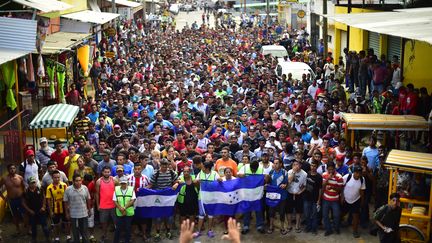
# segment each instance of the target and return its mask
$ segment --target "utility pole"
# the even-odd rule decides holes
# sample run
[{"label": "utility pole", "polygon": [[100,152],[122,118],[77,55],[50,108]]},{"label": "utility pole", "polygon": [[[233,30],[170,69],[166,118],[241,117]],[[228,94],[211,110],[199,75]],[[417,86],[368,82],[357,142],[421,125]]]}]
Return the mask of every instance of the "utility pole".
[{"label": "utility pole", "polygon": [[[112,13],[116,13],[116,4],[115,0],[112,0]],[[116,27],[116,17],[114,20],[114,27],[116,30],[117,25]]]},{"label": "utility pole", "polygon": [[146,24],[146,0],[142,0],[143,8],[143,12],[142,10],[143,14],[143,19],[142,17],[143,24],[143,28],[145,28]]},{"label": "utility pole", "polygon": [[270,9],[269,0],[266,0],[266,15],[267,13],[266,18],[267,28],[269,28],[270,18]]},{"label": "utility pole", "polygon": [[327,17],[324,15],[327,15],[327,0],[323,0],[323,35],[323,39],[324,49],[323,58],[325,59],[328,52],[328,28]]}]

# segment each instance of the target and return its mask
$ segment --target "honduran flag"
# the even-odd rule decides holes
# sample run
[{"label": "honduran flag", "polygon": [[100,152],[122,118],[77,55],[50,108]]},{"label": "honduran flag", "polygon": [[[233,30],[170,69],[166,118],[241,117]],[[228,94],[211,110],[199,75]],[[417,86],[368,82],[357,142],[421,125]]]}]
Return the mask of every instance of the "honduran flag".
[{"label": "honduran flag", "polygon": [[281,201],[282,193],[283,188],[282,190],[280,187],[271,185],[267,185],[266,188],[266,194],[265,199],[266,205],[270,207],[274,207],[278,205]]},{"label": "honduran flag", "polygon": [[232,215],[254,211],[262,211],[261,199],[263,198],[264,180],[264,175],[251,175],[245,177],[222,182],[215,181],[209,182],[201,182],[201,191],[200,189],[201,198],[200,202],[205,214],[208,215]]},{"label": "honduran flag", "polygon": [[140,188],[136,195],[135,212],[138,215],[143,218],[158,218],[169,217],[174,215],[174,208],[180,188],[180,185],[175,191],[170,188],[159,190],[155,190],[144,188]]}]

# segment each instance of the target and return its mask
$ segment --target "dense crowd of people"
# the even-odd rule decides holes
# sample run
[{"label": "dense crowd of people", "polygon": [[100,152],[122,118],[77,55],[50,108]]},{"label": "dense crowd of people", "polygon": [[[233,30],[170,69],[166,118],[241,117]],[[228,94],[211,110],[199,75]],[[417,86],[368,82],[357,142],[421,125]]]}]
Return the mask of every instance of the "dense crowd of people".
[{"label": "dense crowd of people", "polygon": [[[357,53],[350,51],[335,65],[331,53],[323,53],[322,44],[316,48],[310,45],[305,32],[288,33],[276,23],[272,26],[243,26],[237,29],[213,29],[206,26],[176,31],[172,28],[150,29],[139,20],[119,23],[116,37],[102,39],[89,74],[96,91],[94,97],[83,95],[84,76],[71,85],[66,101],[81,108],[73,126],[73,133],[66,145],[58,139],[51,148],[46,137],[39,138],[39,149],[25,152],[26,159],[20,166],[8,165],[9,175],[0,181],[7,187],[10,207],[19,233],[19,220],[25,213],[29,219],[33,240],[37,237],[36,224],[41,224],[47,240],[59,242],[64,232],[68,241],[93,240],[94,226],[102,230],[102,242],[109,238],[110,221],[115,223],[114,242],[129,242],[134,232],[145,240],[172,239],[177,218],[194,220],[199,217],[192,237],[215,237],[217,219],[202,212],[199,202],[200,181],[229,180],[254,174],[264,174],[266,183],[283,189],[281,202],[277,205],[255,213],[255,223],[257,232],[272,234],[277,227],[282,235],[306,232],[317,235],[322,221],[324,235],[339,234],[343,225],[351,224],[353,237],[360,237],[359,226],[367,228],[371,220],[370,204],[376,209],[387,203],[388,187],[388,172],[383,163],[389,148],[397,145],[394,141],[387,147],[378,144],[375,134],[360,134],[368,141],[364,149],[361,139],[352,148],[344,138],[344,124],[341,118],[343,112],[354,113],[416,114],[429,117],[431,100],[426,89],[415,89],[412,84],[403,85],[397,56],[390,61],[384,56],[377,58],[372,49]],[[135,193],[142,187],[156,189],[181,187],[175,217],[152,219],[134,215]],[[316,73],[316,78],[306,75],[295,81],[290,74],[277,77],[274,71],[277,61],[270,56],[262,56],[259,51],[262,45],[274,43],[284,45],[290,53],[290,60],[308,63]],[[424,178],[405,180],[412,196],[425,197]],[[382,225],[380,233],[385,242],[393,242],[398,226]],[[246,235],[251,229],[251,213],[243,214],[241,233]],[[424,139],[422,143],[429,143],[427,134],[420,134],[415,140]],[[106,51],[114,52],[114,58],[105,58]],[[48,228],[48,220],[55,226],[51,232]],[[227,222],[229,216],[221,218]]]}]

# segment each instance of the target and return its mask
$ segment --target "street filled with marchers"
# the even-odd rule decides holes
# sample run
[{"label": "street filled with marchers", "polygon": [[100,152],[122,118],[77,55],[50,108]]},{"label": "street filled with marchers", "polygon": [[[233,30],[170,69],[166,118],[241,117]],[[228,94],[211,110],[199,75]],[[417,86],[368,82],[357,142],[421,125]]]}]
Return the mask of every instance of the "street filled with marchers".
[{"label": "street filled with marchers", "polygon": [[[420,115],[428,119],[431,108],[431,100],[427,89],[403,82],[400,76],[399,57],[380,56],[370,49],[357,52],[345,50],[345,59],[324,52],[324,45],[310,46],[306,30],[288,31],[276,21],[267,26],[264,22],[243,15],[238,23],[209,9],[208,13],[215,16],[215,27],[210,29],[207,12],[203,14],[202,22],[175,31],[175,23],[143,23],[142,19],[118,22],[114,37],[103,37],[97,47],[88,78],[81,77],[71,84],[65,96],[68,104],[79,106],[80,110],[72,126],[72,135],[66,143],[57,139],[51,148],[46,137],[38,138],[38,149],[25,151],[25,162],[7,165],[8,174],[1,179],[1,184],[6,186],[8,201],[18,238],[29,231],[34,242],[41,224],[45,242],[93,242],[135,242],[180,239],[180,224],[186,219],[195,222],[191,237],[199,241],[230,234],[229,218],[236,218],[242,235],[258,232],[269,236],[305,233],[317,235],[324,241],[343,231],[350,232],[349,237],[358,238],[375,230],[382,242],[397,242],[401,211],[398,192],[389,196],[389,172],[383,165],[388,152],[402,143],[398,132],[389,131],[386,146],[380,144],[381,132],[357,131],[353,147],[345,140],[346,124],[341,117],[343,113]],[[401,173],[401,190],[411,197],[429,198],[426,177],[415,177]],[[277,64],[288,61],[308,64],[313,72],[297,74],[275,72]],[[275,44],[285,46],[289,56],[284,61],[261,53],[262,46]],[[430,147],[429,132],[407,133],[403,136],[419,146]],[[86,82],[94,87],[94,93],[83,91]],[[105,56],[106,52],[115,53],[111,59]],[[101,237],[95,237],[95,231],[101,231]]]}]

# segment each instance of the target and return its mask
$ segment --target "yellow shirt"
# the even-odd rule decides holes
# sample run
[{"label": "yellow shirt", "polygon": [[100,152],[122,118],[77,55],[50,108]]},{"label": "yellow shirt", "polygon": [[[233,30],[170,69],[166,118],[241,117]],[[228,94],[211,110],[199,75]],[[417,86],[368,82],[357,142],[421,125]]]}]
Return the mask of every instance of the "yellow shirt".
[{"label": "yellow shirt", "polygon": [[68,180],[71,181],[72,181],[73,175],[74,175],[74,171],[78,168],[77,160],[80,156],[79,154],[75,154],[72,158],[71,160],[69,155],[65,159],[64,165],[67,166],[68,163],[70,163],[68,170]]},{"label": "yellow shirt", "polygon": [[63,202],[64,193],[67,187],[67,186],[64,182],[60,182],[59,185],[55,186],[51,184],[47,187],[46,194],[46,198],[48,199],[52,199],[52,203],[53,204],[49,205],[54,214],[60,214],[64,213]]}]

